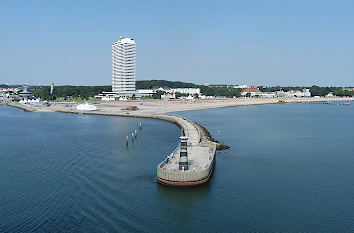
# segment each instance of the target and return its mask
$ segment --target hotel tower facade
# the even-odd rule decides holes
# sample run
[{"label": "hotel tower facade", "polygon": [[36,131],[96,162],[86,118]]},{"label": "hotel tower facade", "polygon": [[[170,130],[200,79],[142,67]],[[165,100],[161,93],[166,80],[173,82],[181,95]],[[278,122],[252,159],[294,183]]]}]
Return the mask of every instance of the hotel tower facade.
[{"label": "hotel tower facade", "polygon": [[130,38],[124,38],[120,37],[117,41],[112,44],[112,92],[116,92],[118,96],[126,97],[130,97],[134,94],[136,90],[135,85],[135,43],[134,39]]}]

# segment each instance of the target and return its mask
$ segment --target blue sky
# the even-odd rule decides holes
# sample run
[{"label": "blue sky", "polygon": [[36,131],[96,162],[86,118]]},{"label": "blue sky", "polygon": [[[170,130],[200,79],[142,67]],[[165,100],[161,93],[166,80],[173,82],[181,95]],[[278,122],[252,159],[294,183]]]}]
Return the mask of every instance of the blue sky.
[{"label": "blue sky", "polygon": [[134,37],[136,44],[136,80],[159,79],[176,80],[192,82],[200,84],[209,83],[264,85],[291,85],[354,86],[354,1],[315,1],[265,1],[166,1],[32,1],[0,0],[0,83],[15,84],[24,82],[45,85],[53,82],[57,85],[105,85],[111,83],[111,44],[120,35]]}]

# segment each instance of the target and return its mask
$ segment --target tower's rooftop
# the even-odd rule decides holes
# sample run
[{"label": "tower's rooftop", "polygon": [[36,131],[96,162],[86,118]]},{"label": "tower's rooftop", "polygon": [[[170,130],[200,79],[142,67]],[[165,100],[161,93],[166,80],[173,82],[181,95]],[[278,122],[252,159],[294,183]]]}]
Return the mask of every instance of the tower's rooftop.
[{"label": "tower's rooftop", "polygon": [[115,43],[128,44],[135,44],[135,43],[134,39],[130,38],[119,37]]}]

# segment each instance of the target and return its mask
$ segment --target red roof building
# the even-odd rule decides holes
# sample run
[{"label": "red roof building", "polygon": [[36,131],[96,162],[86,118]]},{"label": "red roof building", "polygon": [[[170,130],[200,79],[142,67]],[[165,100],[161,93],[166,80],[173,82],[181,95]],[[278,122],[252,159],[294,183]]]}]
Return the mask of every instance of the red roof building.
[{"label": "red roof building", "polygon": [[247,88],[242,91],[244,93],[263,93],[258,89],[260,88]]}]

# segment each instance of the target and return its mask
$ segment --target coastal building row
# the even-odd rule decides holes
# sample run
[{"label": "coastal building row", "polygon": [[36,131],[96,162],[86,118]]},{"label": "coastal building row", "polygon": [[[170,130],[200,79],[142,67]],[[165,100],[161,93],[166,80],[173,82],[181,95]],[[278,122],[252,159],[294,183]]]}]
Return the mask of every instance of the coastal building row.
[{"label": "coastal building row", "polygon": [[164,86],[166,87],[153,87],[153,90],[156,91],[161,91],[169,93],[177,93],[193,95],[196,94],[200,95],[201,93],[201,92],[200,88],[171,88]]},{"label": "coastal building row", "polygon": [[172,94],[168,97],[172,97],[176,93],[186,94],[190,95],[201,94],[200,88],[177,88],[159,87],[151,89],[137,90],[136,91],[135,69],[135,48],[136,44],[134,38],[129,38],[119,37],[112,45],[112,91],[108,92],[104,92],[93,97],[98,98],[102,100],[113,100],[120,99],[124,100],[133,97],[142,97],[151,96],[158,91],[162,91]]},{"label": "coastal building row", "polygon": [[298,90],[290,90],[286,92],[282,91],[283,90],[272,92],[263,92],[258,88],[247,88],[243,90],[242,89],[241,96],[257,97],[266,98],[285,97],[311,97],[311,94],[310,89],[303,89],[302,91]]},{"label": "coastal building row", "polygon": [[[112,45],[112,92],[104,92],[101,94],[94,96],[103,100],[127,99],[131,97],[140,97],[151,96],[159,91],[163,91],[165,93],[160,97],[163,99],[175,99],[177,92],[186,95],[179,98],[189,99],[193,99],[195,95],[198,95],[201,99],[212,98],[202,95],[200,88],[179,88],[159,87],[155,87],[152,89],[140,90],[136,90],[135,71],[135,57],[136,52],[135,48],[136,44],[134,38],[120,37]],[[280,91],[274,92],[263,92],[256,88],[250,88],[246,85],[239,85],[235,86],[231,85],[212,85],[206,84],[206,86],[213,87],[222,87],[243,89],[240,95],[244,96],[269,98],[276,97],[310,97],[311,95],[309,89],[304,89],[303,91],[295,90],[291,90],[287,92]]]},{"label": "coastal building row", "polygon": [[347,91],[354,91],[354,88],[350,88],[352,87],[348,88],[342,88],[342,90]]},{"label": "coastal building row", "polygon": [[28,91],[26,86],[22,86],[24,87],[6,88],[0,88],[0,101],[6,102],[7,101],[12,101],[16,100],[19,101],[36,100],[36,98]]}]

